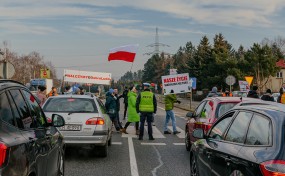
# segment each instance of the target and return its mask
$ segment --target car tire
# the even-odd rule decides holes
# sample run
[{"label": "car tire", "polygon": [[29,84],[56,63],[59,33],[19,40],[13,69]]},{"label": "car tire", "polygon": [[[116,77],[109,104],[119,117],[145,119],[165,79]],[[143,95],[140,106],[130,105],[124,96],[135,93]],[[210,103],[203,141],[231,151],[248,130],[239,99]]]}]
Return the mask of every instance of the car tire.
[{"label": "car tire", "polygon": [[111,135],[108,141],[108,146],[111,146],[112,144],[112,137]]},{"label": "car tire", "polygon": [[107,141],[105,145],[100,147],[99,154],[100,157],[107,157],[108,155],[108,143]]},{"label": "car tire", "polygon": [[58,173],[57,175],[60,176],[64,176],[65,162],[64,156],[64,152],[62,152],[64,151],[60,152],[59,156]]},{"label": "car tire", "polygon": [[190,162],[190,175],[193,176],[199,176],[199,173],[197,165],[194,154],[193,154],[191,159]]},{"label": "car tire", "polygon": [[186,150],[189,151],[190,151],[191,146],[190,137],[189,131],[186,129],[185,138],[185,142]]}]

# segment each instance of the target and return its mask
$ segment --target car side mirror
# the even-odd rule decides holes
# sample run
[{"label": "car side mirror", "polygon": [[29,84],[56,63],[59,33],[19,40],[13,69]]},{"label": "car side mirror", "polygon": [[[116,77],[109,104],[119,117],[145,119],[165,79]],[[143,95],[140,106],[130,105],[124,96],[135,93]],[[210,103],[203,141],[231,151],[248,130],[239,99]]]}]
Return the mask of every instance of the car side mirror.
[{"label": "car side mirror", "polygon": [[52,126],[57,127],[61,127],[65,125],[65,121],[63,117],[60,115],[56,114],[52,114]]},{"label": "car side mirror", "polygon": [[193,133],[193,137],[197,138],[198,139],[203,139],[204,137],[204,130],[200,128],[198,128],[194,130]]},{"label": "car side mirror", "polygon": [[188,112],[186,115],[186,117],[191,118],[193,118],[193,112]]}]

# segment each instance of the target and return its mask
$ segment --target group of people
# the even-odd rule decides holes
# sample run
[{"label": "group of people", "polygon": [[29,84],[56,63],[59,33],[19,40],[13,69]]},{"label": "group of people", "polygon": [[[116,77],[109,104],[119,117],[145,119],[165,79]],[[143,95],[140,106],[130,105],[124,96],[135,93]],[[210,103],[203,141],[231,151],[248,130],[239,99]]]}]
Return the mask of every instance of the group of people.
[{"label": "group of people", "polygon": [[[271,89],[267,89],[265,94],[262,95],[261,99],[265,101],[273,101],[273,102],[275,101],[273,95],[272,97],[272,93]],[[279,103],[285,104],[285,84],[283,84],[283,88],[282,86],[279,91],[280,95],[278,96],[277,101]],[[258,92],[258,88],[257,86],[253,86],[253,89],[249,91],[248,96],[248,97],[255,98],[259,98]]]},{"label": "group of people", "polygon": [[[128,134],[127,129],[131,123],[135,123],[136,135],[139,136],[138,140],[143,140],[144,132],[144,126],[145,122],[147,123],[149,140],[154,140],[152,126],[157,109],[157,101],[154,93],[151,91],[149,83],[143,83],[143,91],[139,93],[135,86],[130,86],[128,90],[126,87],[122,95],[118,95],[118,89],[111,89],[107,92],[106,97],[106,101],[105,105],[107,112],[112,120],[117,131],[119,131],[122,133]],[[166,116],[164,126],[164,134],[172,134],[168,130],[167,126],[171,118],[173,129],[173,134],[177,134],[181,132],[176,130],[176,121],[175,116],[173,111],[174,103],[181,103],[176,96],[173,91],[169,94],[165,96],[165,106]],[[119,116],[120,106],[120,98],[124,98],[125,109],[124,110],[124,120],[127,113],[127,121],[123,127],[121,124]]]},{"label": "group of people", "polygon": [[[155,95],[151,92],[149,83],[143,83],[144,90],[139,94],[137,94],[138,92],[135,86],[131,86],[127,91],[127,88],[125,89],[123,94],[119,96],[118,93],[118,89],[109,89],[106,95],[106,100],[105,105],[107,112],[112,120],[117,131],[128,134],[127,131],[128,126],[132,123],[135,123],[136,133],[139,137],[139,140],[143,140],[144,130],[144,125],[147,121],[148,128],[148,132],[149,140],[154,140],[152,129],[152,123],[157,110],[157,104]],[[120,105],[120,98],[124,98],[125,108],[124,115],[125,119],[127,113],[127,121],[124,127],[121,126],[119,115]]]}]

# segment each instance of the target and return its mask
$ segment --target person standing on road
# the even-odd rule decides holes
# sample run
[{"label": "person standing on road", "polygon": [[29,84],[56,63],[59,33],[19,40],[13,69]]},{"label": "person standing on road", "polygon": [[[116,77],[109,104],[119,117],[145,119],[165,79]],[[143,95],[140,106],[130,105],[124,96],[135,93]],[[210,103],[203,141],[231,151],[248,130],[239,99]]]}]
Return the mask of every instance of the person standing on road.
[{"label": "person standing on road", "polygon": [[128,105],[128,91],[129,93],[128,87],[125,87],[125,90],[124,90],[122,95],[124,100],[124,106],[125,104],[124,109],[124,115],[123,120],[127,119],[126,118]]},{"label": "person standing on road", "polygon": [[57,90],[56,87],[52,87],[52,90],[49,92],[48,97],[53,96],[58,96]]},{"label": "person standing on road", "polygon": [[118,124],[120,128],[121,129],[122,129],[122,125],[121,124],[119,115],[120,107],[120,99],[122,96],[123,95],[119,96],[118,95],[118,89],[116,88],[114,88],[114,94],[116,98],[116,119],[117,117]]},{"label": "person standing on road", "polygon": [[109,89],[109,90],[106,95],[106,98],[105,107],[107,111],[107,113],[112,121],[117,131],[120,131],[120,127],[119,127],[116,114],[117,112],[116,98],[114,94],[114,90],[113,89]]},{"label": "person standing on road", "polygon": [[[277,102],[280,103],[285,104],[285,95],[283,89],[283,87],[281,87],[279,92],[280,94],[277,99]],[[283,100],[282,98],[283,96]]]},{"label": "person standing on road", "polygon": [[253,89],[249,91],[247,97],[254,98],[259,98],[258,93],[257,94],[258,87],[257,86],[253,86]]},{"label": "person standing on road", "polygon": [[144,91],[142,91],[139,95],[137,99],[136,105],[136,109],[137,113],[140,113],[140,125],[139,140],[143,140],[144,130],[144,124],[146,120],[148,125],[148,130],[149,140],[154,140],[153,136],[152,127],[153,115],[156,114],[157,108],[157,103],[155,95],[149,90],[150,84],[148,83],[144,83]]},{"label": "person standing on road", "polygon": [[176,119],[173,111],[174,103],[180,103],[178,104],[182,103],[178,100],[177,99],[176,94],[172,94],[175,92],[172,90],[170,92],[171,94],[166,95],[165,98],[165,105],[166,117],[164,127],[164,134],[171,134],[171,132],[169,132],[167,126],[170,119],[171,119],[172,123],[173,130],[173,134],[177,134],[182,132],[178,131],[177,132],[176,125]]},{"label": "person standing on road", "polygon": [[121,131],[122,133],[129,134],[126,131],[127,127],[131,124],[129,123],[135,122],[136,134],[137,135],[139,135],[139,123],[140,119],[139,115],[136,110],[137,91],[135,87],[130,87],[130,90],[128,94],[128,113],[127,111],[128,116],[128,120],[124,127]]},{"label": "person standing on road", "polygon": [[274,97],[272,95],[271,89],[267,89],[266,93],[261,97],[261,100],[268,101],[273,101],[274,103]]},{"label": "person standing on road", "polygon": [[47,98],[46,91],[46,87],[44,86],[40,86],[42,85],[38,86],[38,89],[37,96],[40,101],[40,106],[42,106],[46,100]]}]

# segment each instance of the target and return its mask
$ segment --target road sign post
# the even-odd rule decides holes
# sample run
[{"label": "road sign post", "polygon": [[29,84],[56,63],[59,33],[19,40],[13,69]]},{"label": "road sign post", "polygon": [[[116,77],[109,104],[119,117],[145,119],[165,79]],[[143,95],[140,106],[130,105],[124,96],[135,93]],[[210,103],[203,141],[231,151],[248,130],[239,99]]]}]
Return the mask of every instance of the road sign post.
[{"label": "road sign post", "polygon": [[230,88],[230,93],[231,91],[231,86],[235,84],[236,80],[234,76],[230,75],[228,77],[227,75],[226,82],[228,86],[229,84]]},{"label": "road sign post", "polygon": [[192,107],[192,95],[194,94],[192,94],[193,80],[194,79],[190,78],[189,83],[191,87],[190,100],[190,111]]}]

